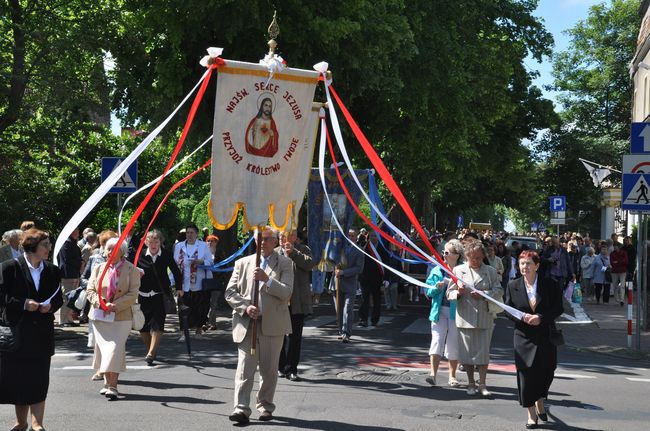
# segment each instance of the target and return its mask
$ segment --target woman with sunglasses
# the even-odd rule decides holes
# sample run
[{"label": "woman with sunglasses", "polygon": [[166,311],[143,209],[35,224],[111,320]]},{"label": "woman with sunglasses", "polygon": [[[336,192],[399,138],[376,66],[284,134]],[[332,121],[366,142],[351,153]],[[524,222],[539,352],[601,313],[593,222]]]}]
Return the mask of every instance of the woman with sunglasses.
[{"label": "woman with sunglasses", "polygon": [[[456,378],[456,372],[458,365],[458,333],[455,321],[456,309],[456,301],[446,299],[446,292],[451,280],[447,274],[443,274],[440,266],[435,266],[427,278],[426,283],[433,287],[426,289],[425,294],[431,301],[430,315],[432,339],[429,351],[430,359],[430,375],[425,379],[431,386],[435,386],[439,365],[444,352],[449,362],[449,376],[448,383],[449,387],[455,387],[459,384]],[[463,247],[460,241],[454,239],[447,242],[444,247],[444,259],[448,266],[452,269],[460,263],[463,252]]]},{"label": "woman with sunglasses", "polygon": [[34,431],[43,430],[44,409],[49,386],[49,375],[51,358],[54,353],[54,314],[62,305],[62,294],[58,291],[61,277],[59,269],[47,260],[52,246],[48,233],[32,228],[24,233],[22,243],[24,254],[2,264],[0,276],[0,314],[5,326],[18,326],[19,345],[17,350],[10,352],[0,352],[0,404],[13,404],[15,408],[15,424],[11,431],[26,431],[28,427],[28,415],[31,410],[31,426]]}]

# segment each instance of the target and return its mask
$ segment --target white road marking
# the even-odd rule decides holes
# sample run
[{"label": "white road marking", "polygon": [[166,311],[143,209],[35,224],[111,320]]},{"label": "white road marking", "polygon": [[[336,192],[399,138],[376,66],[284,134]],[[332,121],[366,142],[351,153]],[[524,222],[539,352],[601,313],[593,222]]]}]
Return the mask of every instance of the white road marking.
[{"label": "white road marking", "polygon": [[638,378],[626,377],[627,380],[635,382],[650,382],[650,379],[648,378]]},{"label": "white road marking", "polygon": [[[55,369],[60,370],[93,370],[94,368],[90,365],[85,365],[81,366],[73,366],[55,367]],[[139,366],[131,366],[127,365],[127,369],[137,370],[141,370],[154,369],[158,367],[156,366],[141,365]]]},{"label": "white road marking", "polygon": [[582,379],[595,379],[598,377],[594,376],[590,376],[581,374],[573,374],[559,373],[555,373],[555,377],[567,378]]}]

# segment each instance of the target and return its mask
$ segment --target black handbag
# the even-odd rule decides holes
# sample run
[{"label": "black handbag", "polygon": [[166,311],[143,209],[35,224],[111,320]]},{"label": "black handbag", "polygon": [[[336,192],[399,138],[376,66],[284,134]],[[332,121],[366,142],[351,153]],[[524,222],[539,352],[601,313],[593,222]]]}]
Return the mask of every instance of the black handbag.
[{"label": "black handbag", "polygon": [[611,269],[608,268],[605,272],[604,274],[605,278],[605,280],[607,283],[611,283],[612,281],[612,274]]},{"label": "black handbag", "polygon": [[18,350],[20,344],[19,329],[19,325],[13,326],[0,326],[0,352],[13,352]]},{"label": "black handbag", "polygon": [[565,342],[562,330],[557,328],[554,323],[553,324],[549,326],[549,330],[550,334],[549,335],[550,341],[553,345],[557,346],[561,346],[565,344]]}]

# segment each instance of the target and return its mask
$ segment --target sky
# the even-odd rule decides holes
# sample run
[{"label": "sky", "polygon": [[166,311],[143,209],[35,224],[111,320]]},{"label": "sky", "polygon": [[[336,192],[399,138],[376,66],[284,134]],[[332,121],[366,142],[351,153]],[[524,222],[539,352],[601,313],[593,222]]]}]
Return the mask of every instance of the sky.
[{"label": "sky", "polygon": [[[558,52],[564,51],[568,48],[570,41],[569,35],[564,34],[564,31],[573,27],[579,22],[587,18],[589,7],[601,3],[609,3],[609,0],[540,0],[538,7],[534,15],[543,19],[546,29],[553,35],[555,43],[553,51]],[[552,60],[549,58],[544,58],[544,62],[540,64],[535,60],[531,58],[527,58],[525,63],[529,69],[534,69],[540,71],[540,77],[533,82],[544,91],[545,96],[555,102],[556,93],[544,90],[542,86],[552,84],[553,80],[552,75]]]}]

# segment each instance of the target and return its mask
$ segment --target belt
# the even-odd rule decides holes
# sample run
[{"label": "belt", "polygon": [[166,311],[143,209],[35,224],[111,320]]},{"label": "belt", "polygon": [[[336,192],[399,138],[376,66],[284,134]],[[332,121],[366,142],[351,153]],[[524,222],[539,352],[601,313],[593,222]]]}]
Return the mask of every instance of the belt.
[{"label": "belt", "polygon": [[160,294],[160,292],[151,291],[149,292],[139,292],[139,295],[143,297],[152,297],[156,295]]}]

